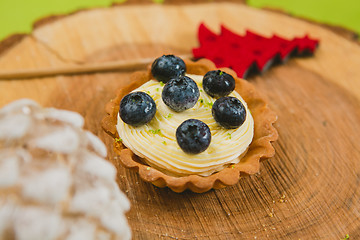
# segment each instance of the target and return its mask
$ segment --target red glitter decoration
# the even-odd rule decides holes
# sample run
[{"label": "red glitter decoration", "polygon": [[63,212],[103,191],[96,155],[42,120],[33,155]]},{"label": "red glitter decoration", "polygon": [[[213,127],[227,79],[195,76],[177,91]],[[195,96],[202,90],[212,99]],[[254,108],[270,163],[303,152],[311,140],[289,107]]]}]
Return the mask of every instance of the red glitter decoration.
[{"label": "red glitter decoration", "polygon": [[199,26],[198,33],[199,47],[192,50],[195,59],[204,58],[209,59],[215,63],[216,67],[228,67],[233,69],[239,77],[245,78],[252,72],[265,72],[272,64],[286,62],[290,56],[305,56],[312,55],[319,44],[319,40],[311,39],[306,35],[302,38],[295,38],[292,40],[287,40],[275,35],[270,38],[264,37],[247,30],[244,36],[239,35],[233,32],[222,25],[221,28],[221,33],[218,35],[210,31],[203,23]]}]

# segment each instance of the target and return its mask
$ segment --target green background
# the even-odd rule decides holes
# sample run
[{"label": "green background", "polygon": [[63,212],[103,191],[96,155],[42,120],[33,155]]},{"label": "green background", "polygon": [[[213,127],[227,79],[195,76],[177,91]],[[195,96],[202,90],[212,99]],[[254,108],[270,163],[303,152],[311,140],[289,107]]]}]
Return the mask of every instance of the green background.
[{"label": "green background", "polygon": [[[32,23],[42,17],[54,14],[62,14],[71,12],[83,8],[108,6],[113,2],[122,2],[126,0],[40,0],[0,0],[0,40],[4,39],[5,37],[14,33],[27,33],[31,31]],[[289,13],[298,16],[321,22],[345,27],[354,31],[360,34],[360,0],[248,0],[247,2],[250,6],[261,7],[267,6],[284,10]],[[158,2],[162,2],[162,0],[154,0]]]}]

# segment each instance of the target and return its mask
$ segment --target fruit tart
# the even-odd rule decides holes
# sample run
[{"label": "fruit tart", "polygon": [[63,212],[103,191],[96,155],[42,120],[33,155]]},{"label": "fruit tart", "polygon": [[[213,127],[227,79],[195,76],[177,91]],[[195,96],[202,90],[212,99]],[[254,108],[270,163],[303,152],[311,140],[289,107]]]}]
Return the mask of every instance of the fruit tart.
[{"label": "fruit tart", "polygon": [[181,192],[187,189],[199,193],[235,184],[243,174],[253,174],[259,171],[261,159],[272,157],[275,152],[271,142],[277,140],[278,134],[273,125],[277,118],[276,114],[270,109],[264,99],[248,81],[238,78],[232,69],[217,69],[211,61],[204,59],[197,61],[185,60],[173,55],[163,55],[155,60],[147,71],[136,72],[132,74],[128,85],[119,90],[115,98],[106,105],[107,116],[102,121],[103,129],[114,138],[114,148],[123,166],[137,171],[142,179],[159,187],[168,187],[176,192]]}]

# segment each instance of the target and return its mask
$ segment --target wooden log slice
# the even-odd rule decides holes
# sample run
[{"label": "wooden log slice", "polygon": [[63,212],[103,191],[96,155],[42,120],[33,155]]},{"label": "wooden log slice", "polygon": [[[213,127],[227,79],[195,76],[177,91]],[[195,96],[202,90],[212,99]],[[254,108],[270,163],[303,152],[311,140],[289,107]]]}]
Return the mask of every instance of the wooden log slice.
[{"label": "wooden log slice", "polygon": [[319,25],[274,12],[256,9],[234,2],[207,2],[193,4],[189,3],[161,5],[155,4],[131,4],[81,11],[38,25],[32,34],[16,38],[17,42],[2,48],[0,55],[0,70],[43,68],[118,60],[131,60],[158,56],[165,53],[189,54],[192,48],[197,46],[197,28],[202,21],[214,31],[218,33],[221,24],[241,34],[248,29],[266,36],[277,34],[288,39],[306,34],[321,41],[314,57],[293,59],[249,80],[269,99],[270,106],[279,116],[276,126],[279,132],[279,139],[274,145],[277,153],[273,158],[262,162],[260,173],[243,178],[234,186],[201,194],[189,192],[178,194],[166,189],[161,189],[140,180],[138,175],[120,166],[112,147],[112,140],[101,130],[100,121],[105,116],[104,105],[115,96],[115,91],[129,81],[130,72],[118,72],[68,76],[60,76],[37,79],[0,80],[0,107],[13,100],[26,97],[34,99],[43,105],[76,111],[85,117],[87,129],[99,136],[108,145],[108,159],[118,167],[118,184],[133,203],[128,218],[135,239],[341,239],[347,234],[353,239],[360,239],[360,163],[360,67],[360,46],[340,36]]}]

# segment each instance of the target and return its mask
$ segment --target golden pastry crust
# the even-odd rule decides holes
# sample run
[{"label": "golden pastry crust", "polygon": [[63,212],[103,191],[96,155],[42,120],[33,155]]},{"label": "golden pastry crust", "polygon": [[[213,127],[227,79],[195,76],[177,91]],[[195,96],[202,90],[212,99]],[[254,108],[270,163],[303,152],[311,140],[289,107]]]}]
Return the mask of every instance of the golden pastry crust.
[{"label": "golden pastry crust", "polygon": [[[277,115],[273,111],[269,109],[266,101],[255,89],[253,85],[246,81],[237,77],[235,72],[230,69],[221,69],[234,76],[236,83],[235,91],[239,93],[246,102],[250,110],[254,120],[254,135],[253,140],[248,149],[241,160],[238,164],[233,164],[222,170],[209,176],[205,177],[193,175],[178,177],[170,176],[154,168],[150,167],[130,150],[125,147],[121,142],[114,141],[114,150],[119,156],[120,161],[124,166],[133,170],[137,171],[142,179],[159,187],[168,187],[176,192],[182,192],[187,189],[199,193],[205,192],[213,188],[217,189],[236,184],[243,174],[253,174],[258,172],[260,167],[260,160],[271,157],[276,153],[271,143],[278,139],[278,132],[272,125],[277,119]],[[120,101],[127,94],[140,86],[152,78],[150,69],[147,71],[136,72],[131,75],[131,79],[129,84],[118,91],[117,96],[106,105],[106,111],[108,115],[103,119],[102,124],[103,129],[114,138],[119,138],[116,127]],[[209,71],[217,68],[210,60],[202,59],[196,62],[185,60],[188,74],[203,75]]]}]

